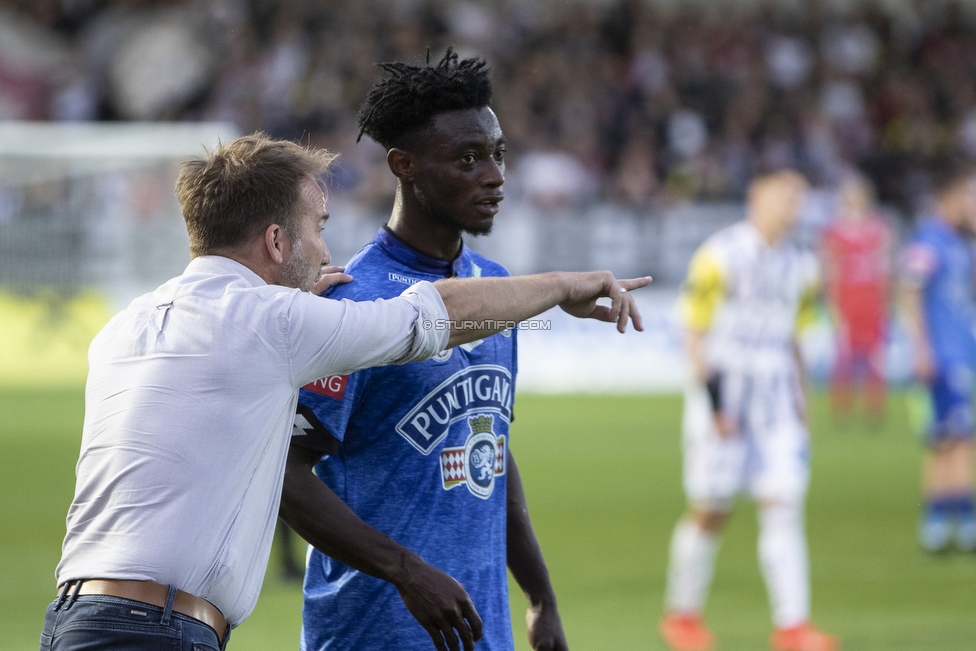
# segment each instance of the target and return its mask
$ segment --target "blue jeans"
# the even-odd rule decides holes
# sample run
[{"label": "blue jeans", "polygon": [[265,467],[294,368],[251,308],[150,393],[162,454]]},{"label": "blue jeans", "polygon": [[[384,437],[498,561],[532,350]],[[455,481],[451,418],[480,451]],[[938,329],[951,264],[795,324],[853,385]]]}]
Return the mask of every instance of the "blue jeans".
[{"label": "blue jeans", "polygon": [[207,625],[193,618],[172,611],[171,607],[163,608],[136,601],[105,595],[82,595],[72,598],[55,600],[48,607],[40,640],[40,651],[99,651],[111,649],[145,651],[224,651],[231,632],[226,633],[223,646],[219,643],[216,632]]}]

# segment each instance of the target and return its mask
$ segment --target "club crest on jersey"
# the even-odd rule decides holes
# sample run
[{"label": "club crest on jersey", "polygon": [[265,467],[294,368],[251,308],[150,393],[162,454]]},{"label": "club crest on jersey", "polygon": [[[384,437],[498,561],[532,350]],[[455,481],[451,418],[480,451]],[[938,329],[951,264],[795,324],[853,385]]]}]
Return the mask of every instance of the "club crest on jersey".
[{"label": "club crest on jersey", "polygon": [[421,453],[427,455],[446,437],[452,425],[464,419],[473,413],[492,413],[506,421],[510,421],[513,398],[512,375],[506,367],[492,364],[482,364],[467,367],[450,376],[413,406],[395,427],[396,431]]},{"label": "club crest on jersey", "polygon": [[448,490],[465,484],[472,494],[483,499],[488,499],[494,491],[495,478],[505,474],[506,456],[504,435],[496,436],[493,430],[494,414],[481,414],[467,419],[470,432],[464,447],[446,448],[441,452],[440,461],[443,489]]},{"label": "club crest on jersey", "polygon": [[444,362],[450,359],[452,355],[454,348],[449,348],[433,356],[431,359],[437,362]]}]

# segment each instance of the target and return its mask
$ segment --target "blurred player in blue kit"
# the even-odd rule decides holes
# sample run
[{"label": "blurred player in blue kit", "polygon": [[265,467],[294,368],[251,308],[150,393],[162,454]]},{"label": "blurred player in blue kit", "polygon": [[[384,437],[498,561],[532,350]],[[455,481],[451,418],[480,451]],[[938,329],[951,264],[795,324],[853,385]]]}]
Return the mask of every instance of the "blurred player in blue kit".
[{"label": "blurred player in blue kit", "polygon": [[809,474],[809,440],[801,362],[796,339],[799,328],[811,320],[819,285],[816,258],[788,240],[806,191],[806,182],[798,173],[787,170],[759,176],[749,186],[746,219],[711,236],[693,256],[680,305],[693,377],[684,404],[684,481],[689,509],[675,529],[671,544],[665,612],[659,626],[663,639],[675,651],[706,651],[715,647],[715,638],[703,623],[702,614],[713,574],[720,534],[739,494],[748,493],[758,504],[760,564],[771,602],[774,628],[770,643],[774,651],[835,651],[838,641],[809,623],[810,597],[808,558],[803,513]]},{"label": "blurred player in blue kit", "polygon": [[973,373],[976,351],[973,329],[976,324],[976,306],[973,295],[974,267],[972,235],[976,227],[976,175],[969,165],[949,161],[935,172],[935,204],[933,213],[920,222],[914,235],[902,253],[901,302],[913,344],[916,378],[927,386],[931,404],[931,419],[926,432],[927,451],[922,473],[922,486],[925,500],[919,531],[921,545],[929,552],[944,551],[952,542],[963,551],[976,551],[976,523],[973,494],[973,460],[974,415],[972,405]]},{"label": "blurred player in blue kit", "polygon": [[[302,389],[283,493],[282,516],[316,548],[310,552],[304,585],[302,649],[475,649],[508,651],[513,648],[506,567],[510,570],[531,604],[527,614],[529,638],[534,650],[568,650],[550,579],[529,516],[519,474],[509,443],[517,365],[517,331],[514,327],[419,364],[393,366],[323,379]],[[358,115],[362,132],[385,147],[389,166],[399,183],[390,222],[351,260],[346,270],[355,280],[331,288],[328,297],[366,300],[395,295],[414,282],[452,277],[508,276],[506,269],[468,249],[461,234],[487,235],[504,194],[505,139],[489,103],[492,89],[484,60],[459,58],[450,50],[437,65],[382,64],[389,76],[373,88]]]}]

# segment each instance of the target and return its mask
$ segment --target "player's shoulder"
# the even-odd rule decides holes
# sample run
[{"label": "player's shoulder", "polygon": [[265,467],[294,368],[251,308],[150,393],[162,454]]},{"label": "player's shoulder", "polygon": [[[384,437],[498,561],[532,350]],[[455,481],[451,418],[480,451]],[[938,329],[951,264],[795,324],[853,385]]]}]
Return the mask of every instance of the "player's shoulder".
[{"label": "player's shoulder", "polygon": [[913,234],[913,239],[921,240],[942,241],[951,235],[951,230],[942,222],[938,218],[929,216],[919,220],[916,225]]},{"label": "player's shoulder", "polygon": [[900,256],[900,264],[903,276],[920,282],[930,277],[941,265],[945,255],[946,243],[938,223],[931,219],[924,219],[917,224],[909,240],[904,247]]},{"label": "player's shoulder", "polygon": [[345,272],[353,277],[352,281],[331,287],[323,296],[333,299],[347,299],[360,301],[397,296],[410,286],[422,280],[414,277],[372,241],[361,249],[349,262],[345,267]]},{"label": "player's shoulder", "polygon": [[471,266],[471,270],[472,276],[493,277],[507,277],[511,275],[509,271],[505,266],[486,257],[466,247],[466,254],[469,259],[468,261]]},{"label": "player's shoulder", "polygon": [[951,248],[953,239],[951,231],[945,227],[933,218],[927,218],[920,221],[916,226],[906,246],[907,250],[927,250],[932,256],[941,256],[946,249]]},{"label": "player's shoulder", "polygon": [[708,237],[696,250],[695,257],[700,259],[705,258],[721,266],[725,266],[730,260],[735,258],[745,250],[755,245],[755,236],[753,227],[747,222],[743,220],[722,228]]},{"label": "player's shoulder", "polygon": [[730,254],[733,249],[725,239],[715,237],[722,232],[712,235],[696,249],[689,262],[687,273],[687,281],[688,287],[705,285],[710,286],[721,284],[729,273],[730,262],[735,256]]}]

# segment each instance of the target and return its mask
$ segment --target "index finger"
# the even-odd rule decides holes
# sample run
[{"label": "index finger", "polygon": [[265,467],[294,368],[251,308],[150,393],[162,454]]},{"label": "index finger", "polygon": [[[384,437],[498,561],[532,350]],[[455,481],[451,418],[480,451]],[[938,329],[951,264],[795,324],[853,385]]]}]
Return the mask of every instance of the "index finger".
[{"label": "index finger", "polygon": [[629,291],[631,290],[640,288],[649,285],[653,280],[651,276],[645,276],[643,277],[628,279],[618,279],[618,283],[625,289]]},{"label": "index finger", "polygon": [[607,320],[616,321],[618,331],[624,334],[629,314],[635,314],[637,319],[631,318],[634,323],[635,330],[642,331],[643,327],[642,320],[632,297],[628,299],[626,295],[630,290],[647,286],[653,279],[649,276],[630,279],[619,279],[613,278],[608,294],[611,299],[611,303]]}]

